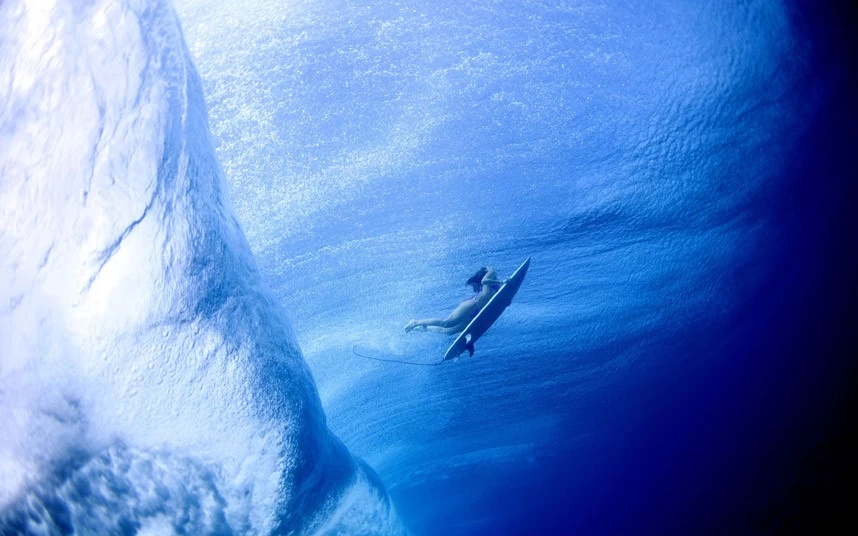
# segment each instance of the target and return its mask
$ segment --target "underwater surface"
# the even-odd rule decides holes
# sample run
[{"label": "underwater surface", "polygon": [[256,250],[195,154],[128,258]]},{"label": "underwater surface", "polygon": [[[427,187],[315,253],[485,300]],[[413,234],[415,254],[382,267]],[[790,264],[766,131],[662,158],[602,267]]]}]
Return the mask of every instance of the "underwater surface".
[{"label": "underwater surface", "polygon": [[[858,242],[854,19],[849,4],[756,0],[379,2],[234,0],[44,2],[9,0],[0,11],[0,533],[423,534],[753,534],[823,532],[855,521],[849,512],[856,487],[854,387],[858,346]],[[508,276],[529,255],[532,263],[516,298],[469,356],[438,365],[454,336],[403,330],[410,318],[444,317],[473,292],[464,282],[482,265]]]}]

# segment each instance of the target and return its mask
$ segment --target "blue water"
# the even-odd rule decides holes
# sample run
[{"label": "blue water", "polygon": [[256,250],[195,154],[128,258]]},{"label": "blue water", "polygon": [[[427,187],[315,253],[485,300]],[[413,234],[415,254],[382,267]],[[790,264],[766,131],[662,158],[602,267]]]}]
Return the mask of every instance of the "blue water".
[{"label": "blue water", "polygon": [[[720,534],[801,532],[846,518],[845,498],[854,487],[854,415],[848,410],[854,370],[858,259],[851,51],[845,11],[783,1],[399,2],[176,0],[174,5],[136,1],[40,6],[22,0],[0,4],[0,356],[0,533],[526,534]],[[488,263],[507,276],[529,255],[533,264],[513,304],[478,344],[475,356],[431,368],[365,360],[352,351],[422,364],[440,361],[452,337],[402,330],[409,318],[445,315],[470,294],[464,280]]]}]

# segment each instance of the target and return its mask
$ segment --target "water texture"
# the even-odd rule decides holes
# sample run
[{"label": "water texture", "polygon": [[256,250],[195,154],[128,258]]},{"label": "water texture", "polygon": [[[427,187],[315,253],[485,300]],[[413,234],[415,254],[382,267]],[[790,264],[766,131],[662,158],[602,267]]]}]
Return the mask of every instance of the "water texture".
[{"label": "water texture", "polygon": [[[847,402],[855,356],[856,234],[851,51],[836,10],[783,1],[542,1],[408,2],[176,0],[175,5],[130,1],[70,5],[20,1],[0,4],[0,427],[0,532],[78,533],[565,534],[728,534],[824,531],[826,519],[844,517],[855,432]],[[477,345],[475,356],[431,368],[367,360],[352,352],[422,364],[439,362],[453,338],[402,330],[409,318],[444,316],[471,293],[463,282],[482,265],[509,274],[529,255],[533,264],[513,304]]]},{"label": "water texture", "polygon": [[262,279],[224,190],[223,175],[211,145],[202,90],[171,5],[143,2],[44,5],[39,2],[5,2],[0,9],[2,81],[0,85],[2,177],[0,255],[3,276],[0,331],[0,421],[4,438],[0,446],[0,533],[281,533],[399,531],[396,514],[374,471],[352,456],[328,430],[315,386],[287,319]]}]

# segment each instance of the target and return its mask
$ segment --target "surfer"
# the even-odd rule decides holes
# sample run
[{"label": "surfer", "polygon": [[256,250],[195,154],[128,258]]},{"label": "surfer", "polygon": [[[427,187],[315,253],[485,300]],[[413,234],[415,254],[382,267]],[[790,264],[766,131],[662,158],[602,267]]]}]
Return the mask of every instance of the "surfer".
[{"label": "surfer", "polygon": [[460,303],[446,319],[436,318],[431,318],[419,320],[411,320],[405,327],[405,331],[409,332],[420,327],[424,332],[429,328],[437,332],[451,334],[458,333],[464,330],[468,324],[489,301],[505,282],[497,279],[497,274],[492,267],[483,267],[467,280],[466,284],[472,286],[475,293],[472,297]]}]

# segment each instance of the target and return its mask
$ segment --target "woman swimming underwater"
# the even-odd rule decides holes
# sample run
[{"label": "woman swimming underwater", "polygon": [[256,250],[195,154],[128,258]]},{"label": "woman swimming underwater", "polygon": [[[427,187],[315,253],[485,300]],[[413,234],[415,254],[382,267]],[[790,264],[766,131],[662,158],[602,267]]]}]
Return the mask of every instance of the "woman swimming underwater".
[{"label": "woman swimming underwater", "polygon": [[497,275],[493,267],[482,267],[465,283],[471,286],[475,292],[474,296],[460,303],[446,319],[436,318],[431,318],[419,320],[411,320],[405,327],[405,331],[409,332],[419,327],[424,331],[431,327],[433,331],[450,334],[462,332],[476,315],[489,301],[505,282],[497,279]]}]

